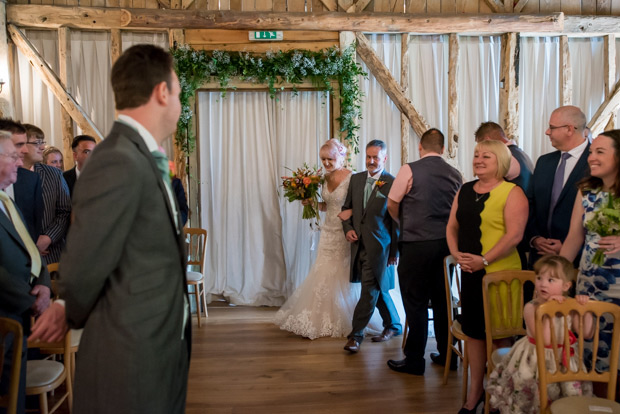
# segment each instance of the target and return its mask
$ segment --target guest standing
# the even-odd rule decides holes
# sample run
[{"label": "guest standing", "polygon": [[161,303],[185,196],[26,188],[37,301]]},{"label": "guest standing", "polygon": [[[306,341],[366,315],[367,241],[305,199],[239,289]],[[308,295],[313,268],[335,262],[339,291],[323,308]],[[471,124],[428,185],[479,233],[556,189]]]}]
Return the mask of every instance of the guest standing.
[{"label": "guest standing", "polygon": [[[400,261],[398,268],[400,288],[410,329],[404,350],[405,358],[401,360],[389,360],[387,364],[392,370],[418,375],[424,374],[425,368],[424,356],[428,334],[428,302],[432,302],[434,326],[437,340],[438,353],[431,353],[431,360],[443,366],[446,362],[447,340],[448,334],[447,311],[443,264],[444,257],[450,254],[446,240],[446,226],[449,218],[452,202],[462,183],[462,175],[441,157],[444,150],[444,136],[438,129],[430,129],[422,135],[419,146],[420,160],[404,165],[398,173],[388,196],[388,211],[400,227],[399,252]],[[456,365],[456,355],[453,361],[448,361],[454,369]]]},{"label": "guest standing", "polygon": [[[620,305],[620,236],[602,236],[592,229],[585,227],[599,210],[607,207],[610,198],[618,198],[620,194],[620,130],[602,132],[590,146],[587,160],[591,174],[580,182],[573,209],[569,232],[560,252],[562,256],[572,260],[581,252],[576,292],[578,300],[587,300],[588,297],[599,301],[610,302]],[[596,363],[597,370],[604,371],[609,370],[609,358],[608,351],[611,345],[611,330],[604,328],[608,325],[602,322],[601,341],[604,345],[599,352],[599,359]],[[592,262],[598,248],[604,252],[604,260],[602,264]]]},{"label": "guest standing", "polygon": [[482,279],[485,274],[502,270],[521,269],[521,264],[516,247],[522,238],[528,215],[528,206],[527,199],[521,188],[504,180],[510,164],[510,153],[504,144],[496,141],[484,141],[477,144],[474,151],[473,170],[478,179],[464,184],[455,198],[451,211],[447,229],[447,239],[450,252],[461,266],[462,327],[465,334],[469,336],[467,351],[470,366],[471,380],[467,398],[460,414],[474,413],[484,394],[483,383],[486,361],[485,327],[482,294]]},{"label": "guest standing", "polygon": [[72,148],[75,165],[73,168],[64,172],[64,177],[68,185],[71,197],[73,196],[73,190],[76,182],[84,168],[88,159],[96,145],[96,141],[94,137],[87,135],[79,135],[74,138],[72,142]]},{"label": "guest standing", "polygon": [[56,147],[51,146],[46,148],[43,152],[43,163],[50,166],[54,167],[60,170],[60,171],[64,171],[64,161],[62,152]]}]

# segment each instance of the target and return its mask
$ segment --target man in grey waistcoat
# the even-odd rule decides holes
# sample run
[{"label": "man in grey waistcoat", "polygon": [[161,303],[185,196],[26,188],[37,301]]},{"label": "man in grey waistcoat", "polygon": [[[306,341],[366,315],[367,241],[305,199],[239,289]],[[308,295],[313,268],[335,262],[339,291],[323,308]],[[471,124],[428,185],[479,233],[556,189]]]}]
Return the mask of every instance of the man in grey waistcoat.
[{"label": "man in grey waistcoat", "polygon": [[[400,231],[399,247],[400,259],[398,270],[402,298],[410,329],[404,350],[405,358],[401,360],[389,360],[387,364],[392,370],[417,375],[423,375],[425,370],[425,361],[424,356],[428,334],[428,308],[429,298],[432,304],[434,324],[437,341],[438,353],[432,353],[430,357],[433,361],[442,365],[446,363],[447,340],[448,334],[446,295],[443,268],[443,258],[450,254],[446,240],[446,228],[453,200],[462,184],[462,175],[441,157],[444,150],[444,136],[438,129],[430,129],[422,135],[419,146],[420,160],[404,165],[399,172],[388,195],[388,210],[393,219],[399,223]],[[453,369],[456,365],[456,359],[450,362]]]},{"label": "man in grey waistcoat", "polygon": [[344,349],[352,353],[357,353],[364,338],[364,331],[374,312],[376,306],[383,320],[384,331],[371,339],[375,342],[383,342],[402,332],[399,316],[388,291],[394,288],[393,266],[398,262],[397,240],[398,236],[397,227],[387,211],[387,199],[394,177],[383,169],[387,158],[385,142],[378,140],[372,140],[366,146],[366,171],[352,175],[346,199],[342,208],[344,210],[352,209],[352,216],[343,222],[343,227],[347,241],[351,242],[351,283],[361,283],[361,295],[354,311],[351,331]]}]

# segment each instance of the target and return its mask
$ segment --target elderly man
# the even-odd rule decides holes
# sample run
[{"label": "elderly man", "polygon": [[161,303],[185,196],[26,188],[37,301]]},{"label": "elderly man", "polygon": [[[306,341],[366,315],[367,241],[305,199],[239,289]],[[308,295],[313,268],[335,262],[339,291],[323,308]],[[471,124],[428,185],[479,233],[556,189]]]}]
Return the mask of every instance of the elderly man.
[{"label": "elderly man", "polygon": [[61,171],[57,168],[49,166],[43,164],[43,149],[45,145],[45,137],[42,129],[30,124],[23,124],[27,132],[27,152],[24,157],[24,168],[31,170],[38,174],[41,179],[44,205],[41,235],[37,239],[36,243],[47,264],[59,262],[70,220],[71,210],[71,201],[68,188]]},{"label": "elderly man", "polygon": [[73,203],[74,219],[67,238],[66,250],[61,258],[59,292],[66,304],[55,303],[36,323],[32,336],[57,340],[69,328],[83,328],[76,374],[74,409],[77,413],[120,413],[179,414],[184,412],[189,364],[191,333],[185,274],[185,244],[177,206],[171,187],[167,159],[158,149],[161,142],[175,131],[181,109],[179,81],[173,69],[172,55],[160,48],[150,45],[136,45],[125,51],[113,66],[111,80],[119,116],[106,139],[96,147],[74,188]]},{"label": "elderly man", "polygon": [[[563,106],[553,111],[550,117],[549,124],[546,134],[557,151],[541,156],[537,161],[528,197],[530,202],[530,214],[526,234],[532,250],[529,257],[529,264],[531,268],[536,261],[542,254],[558,254],[569,230],[572,211],[577,192],[577,182],[589,172],[587,161],[589,150],[589,143],[587,136],[586,117],[580,109],[574,106]],[[580,258],[577,256],[575,263],[578,264]]]},{"label": "elderly man", "polygon": [[[24,334],[21,363],[21,370],[17,412],[22,414],[25,410],[26,348],[26,337],[29,332],[31,316],[39,314],[49,306],[50,288],[49,274],[44,266],[41,256],[28,232],[18,209],[4,190],[17,180],[18,169],[23,163],[13,143],[9,132],[0,131],[0,295],[0,317],[6,317],[16,320],[22,325]],[[0,379],[0,395],[7,394],[12,353],[10,344],[4,350],[2,372]]]},{"label": "elderly man", "polygon": [[75,165],[72,169],[65,171],[63,174],[69,188],[70,196],[72,196],[75,183],[79,177],[85,166],[87,161],[96,145],[96,140],[92,136],[86,135],[77,135],[72,142],[72,148]]}]

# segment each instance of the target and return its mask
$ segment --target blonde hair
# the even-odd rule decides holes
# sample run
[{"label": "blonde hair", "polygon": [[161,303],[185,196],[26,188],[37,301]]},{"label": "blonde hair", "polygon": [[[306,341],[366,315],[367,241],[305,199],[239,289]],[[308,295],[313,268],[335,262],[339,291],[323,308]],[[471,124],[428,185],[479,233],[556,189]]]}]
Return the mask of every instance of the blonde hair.
[{"label": "blonde hair", "polygon": [[332,138],[327,141],[321,146],[321,150],[325,148],[331,151],[334,151],[336,155],[340,158],[345,158],[346,156],[347,150],[345,146],[337,139],[336,138]]},{"label": "blonde hair", "polygon": [[51,147],[46,148],[43,153],[43,163],[45,164],[47,163],[47,159],[50,154],[57,153],[61,155],[61,160],[64,159],[62,152],[57,148],[53,146],[49,146]]},{"label": "blonde hair", "polygon": [[537,275],[548,270],[551,278],[560,279],[565,282],[569,282],[574,285],[576,277],[576,271],[572,263],[567,259],[558,255],[545,255],[538,259],[534,265],[534,270]]},{"label": "blonde hair", "polygon": [[510,166],[511,159],[511,155],[510,151],[504,143],[498,141],[490,140],[486,140],[478,143],[475,147],[474,152],[478,151],[485,150],[494,154],[497,158],[498,170],[496,174],[496,178],[501,179],[506,176],[509,170]]}]

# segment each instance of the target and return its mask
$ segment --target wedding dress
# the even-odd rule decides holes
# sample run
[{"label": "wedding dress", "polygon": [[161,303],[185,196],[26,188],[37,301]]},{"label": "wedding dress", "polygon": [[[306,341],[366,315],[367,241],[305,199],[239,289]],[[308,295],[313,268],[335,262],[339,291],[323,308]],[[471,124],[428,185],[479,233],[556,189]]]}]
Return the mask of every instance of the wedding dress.
[{"label": "wedding dress", "polygon": [[[335,337],[345,337],[351,332],[353,312],[360,296],[361,283],[350,283],[350,245],[345,238],[341,222],[338,216],[347,194],[351,173],[332,193],[325,184],[322,189],[322,197],[328,207],[321,228],[321,232],[316,259],[304,281],[280,309],[275,316],[275,322],[280,328],[311,339],[328,336]],[[376,309],[367,329],[371,333],[376,334],[382,331],[382,321]],[[401,301],[399,296],[395,302]],[[402,304],[396,306],[402,309]]]}]

